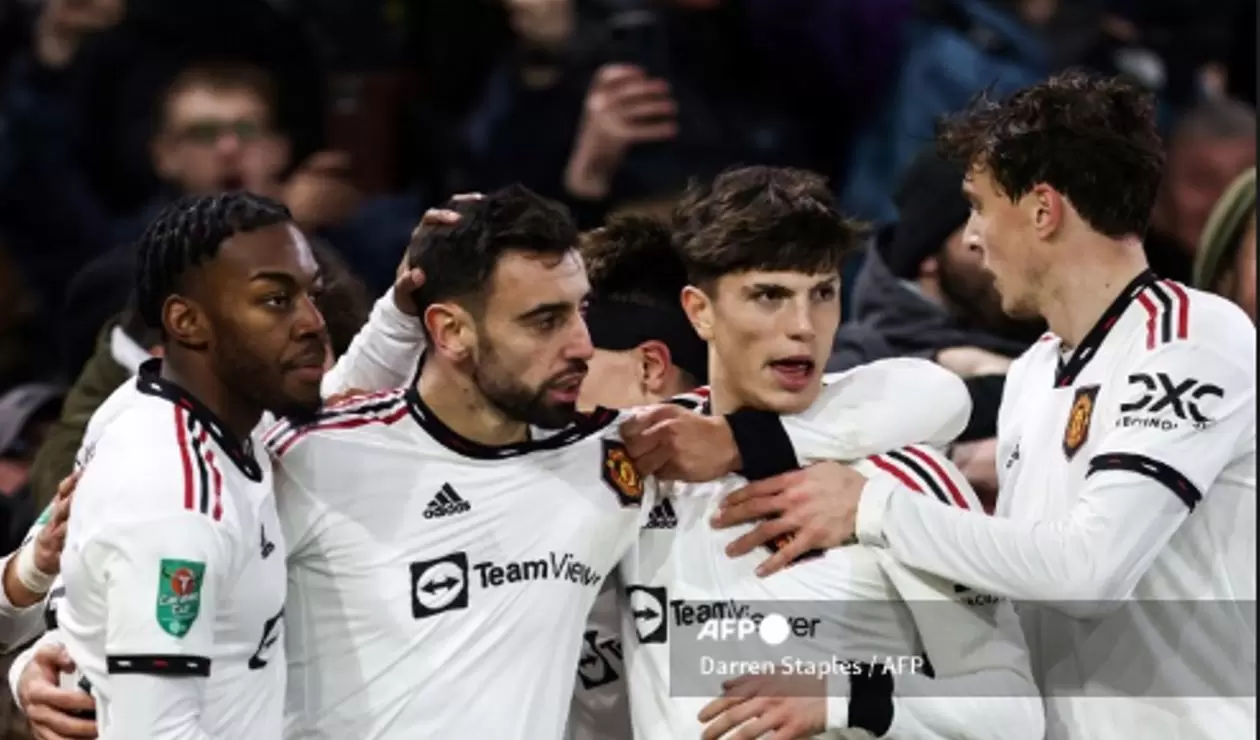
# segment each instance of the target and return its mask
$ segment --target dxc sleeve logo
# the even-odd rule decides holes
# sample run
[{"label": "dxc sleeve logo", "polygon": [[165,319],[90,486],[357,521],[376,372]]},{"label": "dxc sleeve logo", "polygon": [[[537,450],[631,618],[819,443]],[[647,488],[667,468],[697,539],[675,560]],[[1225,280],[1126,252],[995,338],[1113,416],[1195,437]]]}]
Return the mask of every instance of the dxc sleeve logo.
[{"label": "dxc sleeve logo", "polygon": [[[1224,390],[1219,386],[1192,378],[1175,381],[1166,373],[1137,373],[1129,376],[1128,380],[1131,386],[1137,386],[1139,396],[1134,400],[1121,404],[1121,414],[1141,416],[1120,419],[1123,426],[1144,425],[1143,418],[1163,416],[1167,423],[1175,424],[1168,416],[1184,421],[1188,421],[1200,427],[1210,424],[1213,420],[1203,413],[1200,403],[1209,398],[1224,399]],[[1149,425],[1160,426],[1160,422],[1152,420]]]}]

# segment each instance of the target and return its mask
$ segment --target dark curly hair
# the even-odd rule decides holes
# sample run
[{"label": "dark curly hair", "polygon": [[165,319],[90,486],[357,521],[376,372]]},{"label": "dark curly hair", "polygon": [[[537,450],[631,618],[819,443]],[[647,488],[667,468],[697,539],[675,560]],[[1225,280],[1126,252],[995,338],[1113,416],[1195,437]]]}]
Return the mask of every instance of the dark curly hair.
[{"label": "dark curly hair", "polygon": [[754,166],[726,170],[710,184],[691,184],[676,207],[674,219],[674,242],[683,260],[690,283],[704,288],[724,275],[759,270],[816,273],[838,271],[846,255],[856,246],[860,235],[856,226],[838,213],[832,192],[822,176],[800,169]]},{"label": "dark curly hair", "polygon": [[499,260],[505,253],[514,250],[559,257],[577,248],[578,232],[573,220],[565,207],[538,195],[521,185],[512,185],[475,200],[446,202],[442,207],[460,214],[462,218],[454,224],[426,226],[408,249],[408,265],[422,269],[426,276],[425,285],[417,291],[416,302],[421,311],[435,303],[452,299],[483,300],[485,290]]},{"label": "dark curly hair", "polygon": [[1121,77],[1099,77],[1072,69],[998,101],[981,94],[962,112],[940,122],[936,136],[941,154],[961,164],[986,171],[1003,194],[1014,202],[1028,193],[1042,182],[1060,192],[1094,230],[1114,238],[1146,232],[1161,177],[1164,161],[1163,145],[1156,129],[1154,96]]},{"label": "dark curly hair", "polygon": [[167,298],[179,292],[188,270],[215,258],[222,244],[233,235],[292,221],[288,207],[271,198],[243,191],[235,191],[212,195],[186,196],[165,207],[147,227],[137,242],[135,300],[136,309],[148,327],[162,329],[162,308]]},{"label": "dark curly hair", "polygon": [[679,296],[687,281],[686,269],[672,243],[672,236],[668,224],[652,217],[637,215],[611,216],[606,225],[582,235],[581,248],[593,294],[597,297],[681,311]]}]

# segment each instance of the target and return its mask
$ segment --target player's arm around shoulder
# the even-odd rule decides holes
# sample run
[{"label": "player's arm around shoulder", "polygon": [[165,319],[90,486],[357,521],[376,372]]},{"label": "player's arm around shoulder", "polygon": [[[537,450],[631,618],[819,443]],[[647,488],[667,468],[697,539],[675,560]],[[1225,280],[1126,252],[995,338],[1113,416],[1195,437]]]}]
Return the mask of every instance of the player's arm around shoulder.
[{"label": "player's arm around shoulder", "polygon": [[971,401],[963,381],[947,370],[929,361],[910,358],[897,358],[874,362],[828,378],[818,399],[803,413],[782,417],[781,427],[788,440],[793,458],[801,463],[824,460],[848,461],[913,442],[945,447],[961,432],[971,416]]},{"label": "player's arm around shoulder", "polygon": [[[902,565],[886,551],[876,550],[882,568],[913,616],[924,651],[932,667],[931,676],[920,670],[893,671],[892,713],[887,736],[913,738],[953,737],[982,740],[1016,737],[1041,738],[1044,734],[1044,713],[1021,627],[1010,602]],[[891,480],[917,494],[951,507],[982,512],[980,500],[961,471],[939,451],[925,446],[914,445],[865,459],[854,466],[873,479]]]}]

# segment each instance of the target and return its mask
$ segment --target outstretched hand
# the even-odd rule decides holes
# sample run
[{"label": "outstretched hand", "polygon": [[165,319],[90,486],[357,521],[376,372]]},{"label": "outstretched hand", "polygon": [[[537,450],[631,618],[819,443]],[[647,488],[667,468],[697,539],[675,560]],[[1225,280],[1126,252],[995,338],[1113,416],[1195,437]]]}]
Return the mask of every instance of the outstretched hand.
[{"label": "outstretched hand", "polygon": [[726,528],[747,522],[757,526],[728,545],[726,554],[736,558],[773,541],[778,549],[756,572],[763,577],[782,569],[809,551],[834,548],[850,542],[855,531],[857,506],[866,478],[852,467],[834,462],[823,462],[752,483],[730,494],[722,503],[712,523],[715,528]]}]

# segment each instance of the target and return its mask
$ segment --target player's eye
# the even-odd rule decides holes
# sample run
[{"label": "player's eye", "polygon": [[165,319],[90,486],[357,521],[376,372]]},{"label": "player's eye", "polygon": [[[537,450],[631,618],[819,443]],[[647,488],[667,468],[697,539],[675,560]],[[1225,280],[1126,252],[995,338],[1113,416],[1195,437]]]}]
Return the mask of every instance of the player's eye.
[{"label": "player's eye", "polygon": [[287,294],[283,293],[276,293],[265,296],[262,300],[263,305],[275,309],[286,309],[291,305],[292,301],[291,297]]},{"label": "player's eye", "polygon": [[837,294],[837,288],[833,285],[826,285],[815,288],[814,295],[815,299],[822,302],[828,302],[834,299]]},{"label": "player's eye", "polygon": [[554,331],[561,325],[561,317],[555,314],[547,314],[536,320],[535,325],[538,330],[543,333],[549,333]]},{"label": "player's eye", "polygon": [[768,306],[777,304],[783,300],[786,296],[781,291],[761,290],[757,290],[751,294],[752,300],[757,303]]}]

